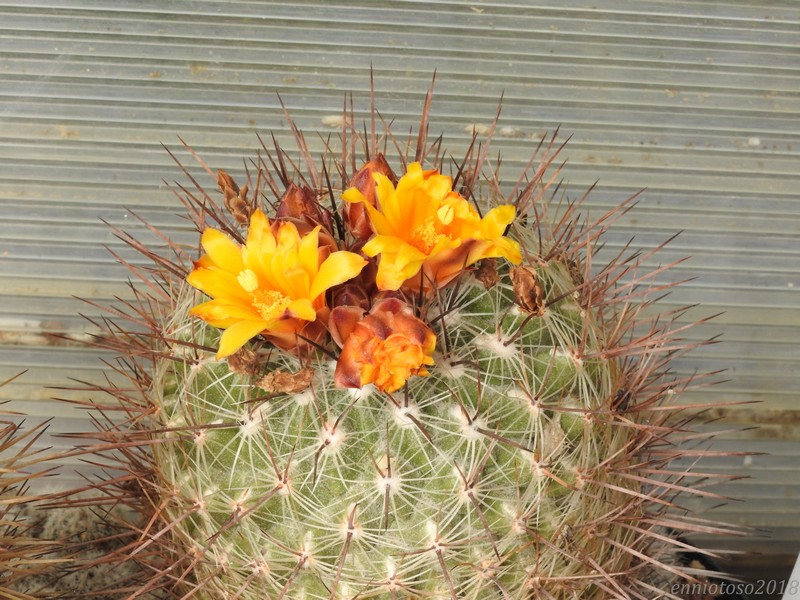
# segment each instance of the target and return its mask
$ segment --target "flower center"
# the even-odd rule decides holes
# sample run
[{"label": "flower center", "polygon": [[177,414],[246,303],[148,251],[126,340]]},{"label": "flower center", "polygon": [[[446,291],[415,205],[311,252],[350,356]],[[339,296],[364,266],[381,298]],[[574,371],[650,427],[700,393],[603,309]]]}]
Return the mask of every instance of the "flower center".
[{"label": "flower center", "polygon": [[431,252],[438,242],[444,239],[449,239],[447,236],[438,232],[433,217],[430,217],[414,229],[414,237],[417,243],[415,244],[419,249],[427,254]]},{"label": "flower center", "polygon": [[253,307],[265,321],[272,321],[280,317],[291,304],[292,300],[278,291],[270,290],[258,290],[259,284],[257,275],[251,269],[245,269],[240,272],[237,277],[237,281],[246,292],[250,293]]},{"label": "flower center", "polygon": [[252,304],[261,317],[266,321],[273,321],[280,317],[292,303],[292,300],[281,293],[273,290],[257,291],[251,294]]}]

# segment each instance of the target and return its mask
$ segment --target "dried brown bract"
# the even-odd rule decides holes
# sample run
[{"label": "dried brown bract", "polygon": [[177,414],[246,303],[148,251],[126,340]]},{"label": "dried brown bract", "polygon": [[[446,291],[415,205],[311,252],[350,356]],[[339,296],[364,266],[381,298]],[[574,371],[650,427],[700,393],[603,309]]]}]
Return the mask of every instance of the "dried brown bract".
[{"label": "dried brown bract", "polygon": [[584,276],[583,271],[576,260],[568,259],[566,261],[568,269],[573,281],[576,286],[582,286],[584,283]]},{"label": "dried brown bract", "polygon": [[228,357],[228,364],[231,371],[238,374],[254,376],[260,373],[262,366],[262,360],[257,351],[247,348],[243,348],[232,355]]},{"label": "dried brown bract", "polygon": [[257,381],[256,385],[260,388],[269,393],[275,393],[296,394],[310,387],[313,377],[314,372],[312,368],[307,367],[295,372],[291,372],[283,370],[277,370],[268,374]]},{"label": "dried brown bract", "polygon": [[494,287],[499,280],[499,275],[497,269],[497,261],[493,258],[488,258],[480,261],[478,268],[474,273],[475,278],[482,283],[485,289],[490,289]]},{"label": "dried brown bract", "polygon": [[514,291],[519,305],[523,310],[536,316],[542,316],[545,311],[544,291],[537,275],[535,267],[523,265],[522,266],[511,269],[511,277]]},{"label": "dried brown bract", "polygon": [[247,198],[248,186],[239,187],[228,173],[220,169],[218,172],[217,182],[220,190],[224,196],[224,202],[225,206],[239,225],[247,225],[255,208],[254,203]]}]

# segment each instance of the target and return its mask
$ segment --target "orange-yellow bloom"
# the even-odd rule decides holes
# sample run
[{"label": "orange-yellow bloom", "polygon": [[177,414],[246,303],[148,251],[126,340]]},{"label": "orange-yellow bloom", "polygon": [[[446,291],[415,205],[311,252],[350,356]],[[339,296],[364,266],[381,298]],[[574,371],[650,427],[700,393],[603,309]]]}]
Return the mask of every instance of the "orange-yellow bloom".
[{"label": "orange-yellow bloom", "polygon": [[405,283],[417,287],[421,269],[423,287],[441,287],[456,277],[466,267],[484,258],[504,257],[517,265],[522,260],[518,242],[503,235],[505,229],[514,219],[516,211],[514,205],[503,205],[492,209],[482,218],[471,204],[458,193],[452,190],[452,179],[434,170],[424,171],[418,162],[409,165],[408,170],[395,187],[385,175],[374,173],[378,206],[373,206],[359,189],[354,187],[344,191],[343,198],[348,203],[363,203],[368,212],[375,235],[363,248],[363,252],[370,257],[380,255],[376,285],[383,290],[397,290]]},{"label": "orange-yellow bloom", "polygon": [[390,298],[377,303],[366,317],[357,322],[347,334],[337,365],[334,378],[338,387],[360,388],[373,382],[380,391],[393,392],[401,388],[412,375],[429,375],[425,367],[434,364],[432,356],[436,343],[436,336],[423,322],[414,315],[410,307],[398,299]]},{"label": "orange-yellow bloom", "polygon": [[355,253],[340,251],[333,252],[319,241],[319,226],[303,237],[292,222],[270,224],[263,211],[257,210],[252,214],[245,246],[238,244],[221,231],[211,228],[204,230],[201,242],[206,253],[195,264],[195,268],[187,277],[187,282],[213,299],[192,308],[191,313],[212,325],[225,330],[221,337],[217,360],[231,355],[253,337],[262,334],[281,347],[293,348],[298,346],[297,335],[309,324],[327,316],[325,291],[358,275],[367,262]]}]

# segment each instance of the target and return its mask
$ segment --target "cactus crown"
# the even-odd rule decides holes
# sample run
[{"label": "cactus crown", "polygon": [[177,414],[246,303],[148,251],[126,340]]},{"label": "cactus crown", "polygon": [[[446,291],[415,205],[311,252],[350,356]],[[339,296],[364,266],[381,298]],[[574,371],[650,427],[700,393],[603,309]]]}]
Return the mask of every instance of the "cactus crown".
[{"label": "cactus crown", "polygon": [[473,140],[464,158],[448,170],[440,139],[428,140],[429,91],[417,137],[405,145],[388,130],[376,132],[374,104],[370,131],[359,134],[352,113],[345,113],[339,148],[314,161],[301,133],[289,119],[300,153],[297,165],[277,144],[263,147],[245,186],[223,171],[217,174],[221,201],[201,189],[181,188],[178,194],[201,235],[204,254],[199,258],[163,236],[169,251],[150,250],[122,231],[118,235],[155,262],[153,270],[132,269],[147,285],[137,291],[137,302],[115,312],[137,324],[130,332],[112,324],[98,344],[121,351],[132,389],[102,388],[120,398],[130,418],[102,434],[107,446],[119,449],[129,477],[94,486],[151,516],[121,556],[146,563],[138,593],[166,590],[178,597],[311,599],[398,598],[645,598],[657,593],[659,576],[684,576],[668,557],[685,544],[670,533],[693,530],[692,520],[679,512],[667,515],[692,472],[669,466],[682,452],[672,414],[681,411],[674,398],[695,379],[669,380],[669,362],[693,346],[677,339],[680,313],[645,318],[661,270],[645,271],[643,264],[652,254],[622,253],[600,269],[592,261],[604,231],[633,204],[630,198],[592,223],[580,217],[580,202],[564,198],[555,184],[562,167],[550,167],[563,149],[554,136],[543,139],[524,173],[509,187],[487,163],[489,143]]}]

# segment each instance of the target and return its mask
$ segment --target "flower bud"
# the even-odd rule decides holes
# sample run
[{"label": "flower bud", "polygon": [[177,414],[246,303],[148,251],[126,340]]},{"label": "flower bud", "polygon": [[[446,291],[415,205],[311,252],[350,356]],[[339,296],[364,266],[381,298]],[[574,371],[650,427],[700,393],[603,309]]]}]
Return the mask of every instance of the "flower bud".
[{"label": "flower bud", "polygon": [[333,290],[331,304],[333,307],[348,306],[354,306],[359,307],[364,311],[368,310],[370,306],[370,297],[364,287],[356,283],[350,282],[337,287]]},{"label": "flower bud", "polygon": [[344,345],[337,364],[334,379],[337,387],[360,388],[373,382],[380,391],[393,392],[401,388],[412,375],[429,375],[425,367],[433,364],[432,355],[435,349],[436,337],[427,325],[414,315],[410,307],[397,298],[388,298],[377,303],[368,315],[353,325],[351,320],[356,314],[351,310],[342,321],[341,334],[345,334]]},{"label": "flower bud", "polygon": [[523,265],[512,269],[510,274],[512,279],[513,289],[519,306],[525,311],[535,316],[542,316],[546,308],[543,289],[534,267]]},{"label": "flower bud", "polygon": [[328,232],[332,231],[332,226],[330,214],[320,206],[313,191],[306,186],[299,186],[290,182],[277,206],[275,218],[279,220],[294,220],[306,223],[312,227],[320,225]]},{"label": "flower bud", "polygon": [[328,329],[334,342],[341,348],[360,322],[364,317],[366,311],[361,307],[353,305],[343,305],[332,308],[328,321]]},{"label": "flower bud", "polygon": [[[376,185],[373,175],[377,173],[386,176],[393,184],[397,184],[397,178],[383,155],[379,154],[375,158],[366,163],[353,177],[348,188],[355,188],[363,194],[365,201],[375,208],[376,205]],[[354,203],[346,202],[343,208],[344,223],[347,229],[357,241],[365,241],[372,236],[373,231],[366,207],[361,203]]]}]

